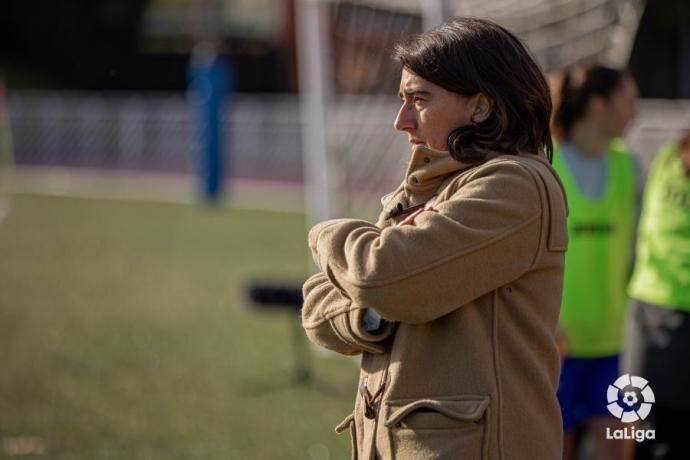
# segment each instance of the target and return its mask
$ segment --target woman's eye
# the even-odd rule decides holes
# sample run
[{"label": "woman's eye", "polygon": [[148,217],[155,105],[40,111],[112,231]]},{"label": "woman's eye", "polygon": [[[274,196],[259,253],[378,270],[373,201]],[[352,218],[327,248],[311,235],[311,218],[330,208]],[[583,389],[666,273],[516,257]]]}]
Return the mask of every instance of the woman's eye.
[{"label": "woman's eye", "polygon": [[414,103],[423,102],[423,99],[419,97],[414,97],[413,100]]}]

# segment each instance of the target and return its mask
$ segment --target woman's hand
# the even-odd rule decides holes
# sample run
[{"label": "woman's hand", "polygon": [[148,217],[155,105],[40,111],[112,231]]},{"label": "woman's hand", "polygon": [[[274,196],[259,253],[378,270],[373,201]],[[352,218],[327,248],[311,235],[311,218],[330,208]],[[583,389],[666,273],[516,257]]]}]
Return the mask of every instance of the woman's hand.
[{"label": "woman's hand", "polygon": [[437,212],[433,207],[435,201],[435,197],[431,198],[422,209],[421,208],[408,216],[402,221],[397,225],[414,225],[416,217],[420,214],[425,211],[430,211]]}]

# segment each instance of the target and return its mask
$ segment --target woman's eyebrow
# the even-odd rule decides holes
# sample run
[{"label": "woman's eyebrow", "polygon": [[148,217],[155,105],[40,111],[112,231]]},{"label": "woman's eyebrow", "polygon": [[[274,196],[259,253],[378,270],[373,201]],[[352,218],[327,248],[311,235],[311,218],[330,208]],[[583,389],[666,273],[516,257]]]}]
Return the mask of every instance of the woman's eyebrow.
[{"label": "woman's eyebrow", "polygon": [[399,91],[398,95],[401,99],[405,95],[406,95],[411,97],[423,95],[421,96],[428,96],[432,94],[428,91],[419,89],[413,89],[405,89],[403,93],[403,91]]}]

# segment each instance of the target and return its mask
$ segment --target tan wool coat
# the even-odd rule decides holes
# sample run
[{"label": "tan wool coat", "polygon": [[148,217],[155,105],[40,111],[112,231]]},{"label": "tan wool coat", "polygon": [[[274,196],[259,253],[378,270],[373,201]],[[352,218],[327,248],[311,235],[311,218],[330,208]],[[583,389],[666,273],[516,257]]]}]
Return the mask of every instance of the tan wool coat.
[{"label": "tan wool coat", "polygon": [[[464,164],[453,159],[448,153],[415,146],[403,185],[382,200],[384,209],[376,225],[356,219],[335,219],[318,224],[309,232],[309,244],[319,272],[304,283],[303,327],[312,342],[345,355],[362,355],[360,380],[354,411],[335,430],[339,432],[350,430],[354,459],[497,459],[554,460],[562,458],[562,424],[556,394],[560,362],[554,337],[559,313],[567,239],[565,194],[557,175],[543,155],[492,155],[480,164]],[[366,309],[371,307],[387,321],[373,333],[362,326]],[[432,209],[418,211],[413,220],[408,209],[432,200]]]}]

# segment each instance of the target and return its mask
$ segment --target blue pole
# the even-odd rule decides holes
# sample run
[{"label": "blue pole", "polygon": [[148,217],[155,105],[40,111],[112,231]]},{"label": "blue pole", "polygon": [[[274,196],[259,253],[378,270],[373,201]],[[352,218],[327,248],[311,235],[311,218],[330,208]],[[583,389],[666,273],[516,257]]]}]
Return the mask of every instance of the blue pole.
[{"label": "blue pole", "polygon": [[189,84],[189,99],[196,127],[196,149],[202,200],[207,203],[217,203],[222,195],[225,173],[224,154],[225,150],[222,127],[223,115],[228,108],[226,104],[234,85],[234,78],[230,64],[217,54],[213,45],[209,43],[202,43],[195,48],[190,61],[188,76]]}]

